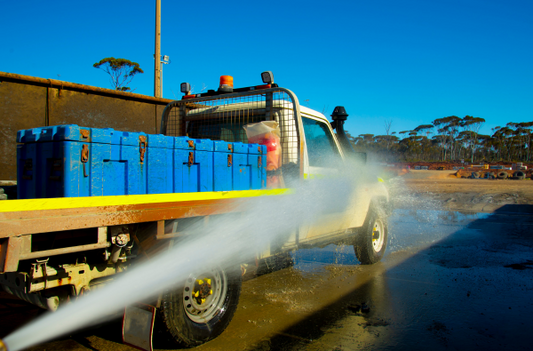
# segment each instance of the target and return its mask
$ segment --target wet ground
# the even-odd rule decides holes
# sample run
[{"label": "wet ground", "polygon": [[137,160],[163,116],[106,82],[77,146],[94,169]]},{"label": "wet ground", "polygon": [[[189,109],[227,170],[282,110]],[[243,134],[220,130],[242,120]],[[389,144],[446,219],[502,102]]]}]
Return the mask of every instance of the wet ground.
[{"label": "wet ground", "polygon": [[[218,338],[198,348],[202,350],[392,350],[448,349],[519,350],[531,349],[530,333],[533,324],[530,320],[533,310],[533,205],[506,205],[492,213],[467,214],[454,211],[395,210],[390,222],[390,241],[388,253],[380,263],[370,266],[359,266],[351,247],[329,246],[323,249],[301,250],[294,254],[295,266],[245,281],[238,310],[227,330]],[[120,343],[120,322],[112,322],[36,347],[32,350],[134,350]],[[38,311],[25,303],[7,299],[5,295],[0,295],[0,335],[3,336],[27,320],[34,318]]]}]

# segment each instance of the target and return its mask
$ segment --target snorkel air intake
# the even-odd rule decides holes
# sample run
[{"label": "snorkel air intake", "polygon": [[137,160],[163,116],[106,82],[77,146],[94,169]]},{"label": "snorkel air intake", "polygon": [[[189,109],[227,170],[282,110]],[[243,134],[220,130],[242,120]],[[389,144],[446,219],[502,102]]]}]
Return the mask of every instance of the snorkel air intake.
[{"label": "snorkel air intake", "polygon": [[345,154],[348,155],[355,153],[348,139],[344,130],[344,123],[347,119],[348,115],[345,110],[344,106],[336,106],[331,116],[334,121],[330,124],[335,130],[339,141],[342,147]]}]

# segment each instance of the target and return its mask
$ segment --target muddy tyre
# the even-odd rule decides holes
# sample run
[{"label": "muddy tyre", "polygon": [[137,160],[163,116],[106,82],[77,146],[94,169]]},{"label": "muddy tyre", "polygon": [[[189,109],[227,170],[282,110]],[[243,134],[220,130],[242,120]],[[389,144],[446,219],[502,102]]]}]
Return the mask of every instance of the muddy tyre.
[{"label": "muddy tyre", "polygon": [[197,346],[215,338],[223,332],[230,322],[237,308],[242,284],[242,279],[240,267],[226,269],[219,267],[197,274],[191,274],[184,283],[178,288],[162,295],[161,304],[158,314],[158,329],[173,346],[186,347],[192,347]]},{"label": "muddy tyre", "polygon": [[525,173],[521,171],[516,171],[515,173],[514,171],[513,177],[516,179],[521,180],[525,179]]},{"label": "muddy tyre", "polygon": [[364,265],[378,263],[384,255],[388,242],[388,234],[387,221],[386,217],[379,215],[376,210],[371,209],[368,214],[364,224],[355,242],[354,248],[357,259]]},{"label": "muddy tyre", "polygon": [[502,171],[498,173],[497,176],[498,179],[506,179],[508,177],[508,173],[504,171]]}]

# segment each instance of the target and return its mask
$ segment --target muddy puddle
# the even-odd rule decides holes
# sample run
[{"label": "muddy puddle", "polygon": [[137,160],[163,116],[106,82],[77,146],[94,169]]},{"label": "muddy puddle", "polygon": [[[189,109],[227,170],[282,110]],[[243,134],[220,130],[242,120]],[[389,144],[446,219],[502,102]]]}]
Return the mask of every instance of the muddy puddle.
[{"label": "muddy puddle", "polygon": [[[469,225],[473,222],[489,218],[491,214],[483,213],[431,210],[413,210],[397,209],[389,219],[388,247],[386,256],[399,251],[415,251],[439,241]],[[359,264],[354,252],[353,246],[345,245],[330,245],[324,248],[299,250],[291,254],[294,262],[294,269],[307,273],[317,273],[333,265],[349,266]]]},{"label": "muddy puddle", "polygon": [[[390,220],[390,241],[388,253],[380,263],[370,266],[360,266],[351,246],[329,246],[322,249],[299,250],[293,254],[294,266],[250,282],[249,290],[255,297],[264,296],[263,306],[268,306],[270,314],[267,322],[280,328],[265,333],[263,339],[241,347],[245,350],[344,350],[483,349],[487,350],[528,349],[530,344],[527,337],[531,326],[529,315],[533,312],[533,225],[529,211],[515,207],[491,213],[478,213],[424,210],[396,210]],[[255,331],[265,328],[260,322],[253,324]],[[222,349],[214,344],[204,349]]]}]

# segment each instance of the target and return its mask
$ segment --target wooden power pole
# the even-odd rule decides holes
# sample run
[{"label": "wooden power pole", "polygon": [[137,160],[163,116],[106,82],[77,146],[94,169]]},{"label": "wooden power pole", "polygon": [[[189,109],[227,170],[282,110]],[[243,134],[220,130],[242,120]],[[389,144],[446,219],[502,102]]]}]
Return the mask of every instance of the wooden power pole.
[{"label": "wooden power pole", "polygon": [[155,23],[156,27],[155,32],[155,52],[154,59],[155,63],[154,70],[154,96],[160,98],[161,96],[161,66],[160,53],[161,31],[161,0],[156,0],[156,19]]}]

